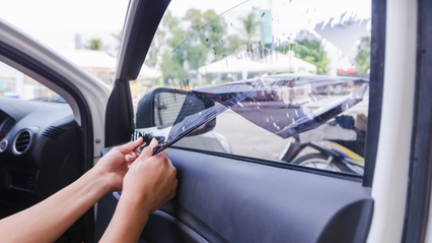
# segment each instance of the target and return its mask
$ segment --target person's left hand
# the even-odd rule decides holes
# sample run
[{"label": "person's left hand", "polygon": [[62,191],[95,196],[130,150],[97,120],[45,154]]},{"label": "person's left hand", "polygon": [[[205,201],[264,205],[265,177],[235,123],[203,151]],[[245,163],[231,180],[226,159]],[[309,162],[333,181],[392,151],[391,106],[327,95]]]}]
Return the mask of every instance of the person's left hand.
[{"label": "person's left hand", "polygon": [[126,144],[112,148],[109,152],[100,159],[92,170],[93,170],[101,174],[105,179],[107,190],[111,192],[114,191],[118,191],[122,190],[124,177],[128,170],[131,164],[138,156],[136,152],[138,147],[144,145],[142,138],[138,138],[136,141],[130,142]]}]

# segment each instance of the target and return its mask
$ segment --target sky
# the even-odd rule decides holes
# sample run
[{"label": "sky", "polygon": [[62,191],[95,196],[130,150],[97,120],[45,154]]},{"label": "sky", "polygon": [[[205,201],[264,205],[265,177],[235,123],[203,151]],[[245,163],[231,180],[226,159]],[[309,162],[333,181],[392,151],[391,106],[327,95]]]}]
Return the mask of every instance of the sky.
[{"label": "sky", "polygon": [[[122,30],[129,0],[11,0],[0,0],[0,18],[15,26],[43,43],[56,50],[63,49],[74,49],[75,34],[79,34],[84,43],[93,38],[101,38],[105,44],[112,48],[116,46],[117,42],[112,35],[118,33]],[[240,3],[245,0],[207,0],[203,1],[191,0],[172,0],[170,8],[175,16],[181,16],[191,7],[202,9],[207,9],[210,5],[218,14],[230,8],[234,4]]]},{"label": "sky", "polygon": [[4,0],[0,0],[0,17],[15,26],[47,45],[55,49],[70,48],[74,48],[74,37],[76,33],[82,35],[83,40],[102,37],[112,39],[111,34],[118,33],[122,28],[127,7],[127,1],[123,0],[76,0],[72,1],[60,0],[16,0],[12,1]]},{"label": "sky", "polygon": [[[10,23],[51,48],[58,51],[75,49],[75,36],[78,34],[84,44],[94,38],[101,38],[105,47],[105,51],[112,53],[119,43],[113,36],[122,30],[129,1],[125,0],[0,0],[0,18]],[[353,16],[357,18],[367,18],[370,14],[370,0],[260,0],[260,5],[273,5],[273,14],[275,21],[282,23],[273,27],[273,34],[275,38],[284,39],[288,37],[288,32],[295,35],[301,29],[308,29],[312,31],[318,22],[328,21],[332,17],[337,17],[328,25],[334,25],[345,21],[340,15],[344,12],[349,12],[345,17]],[[174,16],[182,17],[189,8],[197,8],[202,10],[213,9],[219,14],[245,1],[241,0],[172,0],[169,7]],[[256,6],[258,1],[254,0],[242,5],[241,10],[250,5],[254,8],[266,9],[265,6]],[[234,20],[239,19],[233,10]]]}]

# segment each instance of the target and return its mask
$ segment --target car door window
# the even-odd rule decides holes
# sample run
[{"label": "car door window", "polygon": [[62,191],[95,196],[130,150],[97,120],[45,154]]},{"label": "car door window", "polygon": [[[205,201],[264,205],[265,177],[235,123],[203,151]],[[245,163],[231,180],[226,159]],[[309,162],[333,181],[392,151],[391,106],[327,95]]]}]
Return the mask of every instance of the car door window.
[{"label": "car door window", "polygon": [[[358,175],[363,175],[365,144],[369,102],[369,83],[371,10],[370,1],[285,1],[251,0],[243,3],[221,14],[216,13],[212,8],[204,9],[191,8],[182,16],[175,15],[176,11],[168,8],[156,33],[146,59],[137,80],[131,82],[132,97],[136,107],[148,90],[161,87],[204,93],[211,99],[211,94],[232,94],[226,90],[245,84],[255,92],[239,101],[238,105],[225,105],[222,100],[212,99],[227,108],[217,114],[215,127],[210,131],[201,135],[185,137],[172,146],[242,156]],[[174,98],[170,98],[171,102],[159,103],[156,108],[162,110],[179,102]],[[142,128],[141,124],[137,120],[137,128]],[[280,131],[288,131],[284,136]],[[171,124],[176,120],[171,117]]]}]

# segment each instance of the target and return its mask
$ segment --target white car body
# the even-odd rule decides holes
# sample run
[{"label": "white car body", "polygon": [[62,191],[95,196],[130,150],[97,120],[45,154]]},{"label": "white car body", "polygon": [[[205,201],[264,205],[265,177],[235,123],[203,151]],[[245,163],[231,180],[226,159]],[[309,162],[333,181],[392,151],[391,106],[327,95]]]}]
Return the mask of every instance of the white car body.
[{"label": "white car body", "polygon": [[[92,115],[94,148],[93,154],[95,159],[99,158],[101,150],[104,148],[105,133],[104,129],[105,119],[105,114],[107,103],[111,90],[108,86],[80,67],[60,55],[48,47],[40,43],[23,33],[6,22],[0,19],[0,39],[9,45],[31,56],[40,62],[50,67],[57,72],[63,75],[82,93],[88,105]],[[38,80],[43,84],[59,94],[66,100],[73,110],[74,117],[79,126],[81,123],[81,119],[79,110],[75,100],[64,90],[57,85],[33,73],[35,77],[40,77]],[[32,72],[8,59],[0,56],[0,61],[8,64],[23,72],[32,73]]]}]

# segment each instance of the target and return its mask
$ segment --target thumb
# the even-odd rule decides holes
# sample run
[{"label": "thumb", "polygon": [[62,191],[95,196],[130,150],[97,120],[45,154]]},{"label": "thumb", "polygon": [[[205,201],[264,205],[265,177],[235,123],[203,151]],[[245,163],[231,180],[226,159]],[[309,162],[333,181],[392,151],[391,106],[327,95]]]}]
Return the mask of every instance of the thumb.
[{"label": "thumb", "polygon": [[158,145],[158,141],[154,138],[153,138],[150,144],[142,150],[140,156],[137,158],[144,160],[152,156],[153,152],[153,149]]},{"label": "thumb", "polygon": [[137,140],[129,142],[123,145],[119,146],[119,148],[123,153],[127,154],[135,150],[135,149],[143,144],[143,138],[141,137],[140,136]]}]

